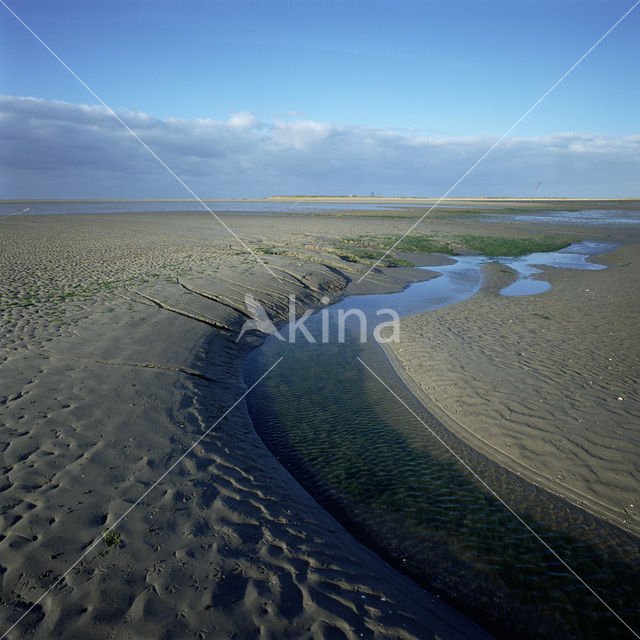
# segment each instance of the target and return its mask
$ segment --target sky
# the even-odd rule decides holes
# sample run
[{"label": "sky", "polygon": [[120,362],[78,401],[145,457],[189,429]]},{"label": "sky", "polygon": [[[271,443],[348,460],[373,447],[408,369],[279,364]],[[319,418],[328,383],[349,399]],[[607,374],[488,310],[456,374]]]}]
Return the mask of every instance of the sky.
[{"label": "sky", "polygon": [[[635,0],[395,0],[200,1],[128,0],[2,0],[200,197],[254,197],[285,193],[442,196],[633,4]],[[0,197],[192,197],[188,191],[140,145],[10,12],[0,3]],[[640,196],[640,5],[449,194],[459,196]]]}]

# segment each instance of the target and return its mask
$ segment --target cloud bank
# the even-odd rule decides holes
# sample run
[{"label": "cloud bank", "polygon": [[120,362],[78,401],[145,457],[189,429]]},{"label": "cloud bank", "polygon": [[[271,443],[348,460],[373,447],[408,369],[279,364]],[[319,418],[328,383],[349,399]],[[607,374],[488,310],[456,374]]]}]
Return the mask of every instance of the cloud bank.
[{"label": "cloud bank", "polygon": [[[482,135],[460,138],[428,137],[411,132],[312,121],[296,115],[274,116],[263,122],[250,112],[234,113],[227,121],[170,119],[162,120],[144,113],[127,111],[118,114],[199,197],[256,197],[277,194],[356,194],[441,196],[494,143],[498,136]],[[160,197],[190,197],[188,193],[103,107],[82,105],[32,98],[0,96],[0,198]],[[451,193],[460,196],[640,196],[640,135],[617,137],[596,134],[569,132],[534,138],[509,138],[502,142],[484,162]]]}]

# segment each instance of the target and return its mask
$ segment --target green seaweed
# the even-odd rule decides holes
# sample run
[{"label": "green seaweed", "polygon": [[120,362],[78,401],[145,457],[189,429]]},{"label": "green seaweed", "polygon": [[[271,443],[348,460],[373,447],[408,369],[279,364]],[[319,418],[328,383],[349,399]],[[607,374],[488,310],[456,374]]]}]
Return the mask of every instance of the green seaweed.
[{"label": "green seaweed", "polygon": [[557,251],[567,247],[576,240],[553,236],[545,236],[538,238],[523,238],[496,236],[472,235],[458,235],[453,237],[454,242],[465,249],[477,252],[488,257],[517,257],[532,253]]},{"label": "green seaweed", "polygon": [[373,236],[361,236],[357,238],[346,238],[341,240],[341,246],[349,245],[349,256],[366,257],[375,255],[377,251],[392,249],[397,252],[423,254],[436,253],[450,255],[457,255],[468,252],[474,252],[490,257],[515,257],[537,252],[557,251],[568,246],[577,240],[574,239],[549,235],[536,238],[526,238],[467,234],[438,237],[433,233],[423,235],[408,235],[403,238],[388,236],[379,237]]},{"label": "green seaweed", "polygon": [[116,548],[121,545],[122,541],[120,533],[112,529],[107,529],[103,534],[103,542],[106,546],[106,548],[96,555],[98,558],[106,556],[112,549]]}]

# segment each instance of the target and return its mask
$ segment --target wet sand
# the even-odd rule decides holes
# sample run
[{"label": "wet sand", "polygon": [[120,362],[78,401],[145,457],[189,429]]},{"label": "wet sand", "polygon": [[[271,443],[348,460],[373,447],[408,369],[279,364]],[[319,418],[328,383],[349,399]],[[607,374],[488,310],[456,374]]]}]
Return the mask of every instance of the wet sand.
[{"label": "wet sand", "polygon": [[611,229],[591,228],[564,230],[584,237],[625,244],[612,252],[591,259],[609,268],[599,271],[578,271],[546,267],[538,278],[551,282],[551,290],[534,296],[504,297],[498,291],[513,281],[514,273],[498,264],[486,265],[483,287],[477,296],[453,306],[402,319],[401,341],[387,349],[397,369],[414,393],[446,426],[477,449],[517,473],[637,536],[640,532],[640,347],[637,328],[640,303],[640,234],[637,229],[621,233]]},{"label": "wet sand", "polygon": [[[232,239],[208,213],[16,216],[0,221],[0,413],[2,461],[0,528],[1,634],[46,593],[7,638],[210,637],[273,638],[481,638],[483,631],[384,563],[355,540],[305,493],[265,448],[254,431],[242,401],[225,415],[246,390],[241,375],[242,361],[258,337],[235,344],[246,313],[243,295],[253,293],[276,322],[286,321],[288,294],[296,294],[299,306],[317,306],[324,295],[336,300],[345,290],[356,293],[395,291],[419,275],[405,268],[376,270],[356,289],[352,284],[369,266],[342,261],[332,246],[338,238],[403,233],[408,222],[400,218],[313,218],[228,216],[226,220],[281,279],[276,280]],[[536,296],[504,298],[497,291],[514,277],[506,270],[489,266],[479,295],[458,305],[403,320],[396,365],[417,394],[448,427],[505,466],[630,531],[638,533],[639,420],[637,316],[640,236],[636,230],[595,227],[552,227],[441,216],[422,225],[421,232],[532,235],[551,233],[626,244],[598,261],[611,267],[600,272],[544,269],[552,290]],[[120,533],[121,543],[108,548],[101,535],[112,526]],[[181,456],[213,424],[211,432],[181,460]]]},{"label": "wet sand", "polygon": [[[0,413],[2,453],[0,555],[1,600],[0,632],[11,638],[147,638],[151,637],[268,638],[483,638],[480,628],[404,577],[356,541],[306,494],[265,448],[256,435],[240,399],[245,389],[241,374],[243,358],[258,338],[235,344],[244,319],[244,294],[253,293],[277,322],[286,320],[288,294],[296,294],[299,305],[318,305],[321,296],[337,297],[364,266],[345,262],[327,248],[332,238],[359,233],[361,221],[335,220],[329,233],[321,220],[300,221],[289,218],[229,218],[229,223],[253,248],[275,244],[288,247],[289,256],[261,254],[281,280],[277,280],[245,253],[208,214],[13,216],[0,225]],[[400,288],[417,275],[404,268],[375,273],[367,282],[369,292]],[[399,234],[405,227],[401,219],[375,222],[378,232]],[[121,536],[109,547],[101,536],[112,526]],[[190,446],[213,425],[212,431],[185,456]]]}]

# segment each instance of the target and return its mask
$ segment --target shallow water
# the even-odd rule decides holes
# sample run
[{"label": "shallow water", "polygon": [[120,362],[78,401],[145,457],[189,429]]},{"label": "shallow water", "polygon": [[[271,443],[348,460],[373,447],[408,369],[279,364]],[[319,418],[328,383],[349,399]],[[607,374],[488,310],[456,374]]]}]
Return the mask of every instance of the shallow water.
[{"label": "shallow water", "polygon": [[[29,210],[18,215],[81,214],[147,212],[206,212],[201,203],[195,200],[22,200],[17,201],[0,201],[0,216],[13,215],[24,209]],[[406,213],[407,209],[424,209],[424,214],[431,208],[434,202],[402,202],[386,200],[382,197],[374,201],[362,202],[336,201],[269,201],[265,202],[247,201],[204,200],[207,206],[216,213],[238,215],[320,214],[341,211],[377,211],[381,214]],[[578,211],[539,211],[529,214],[489,213],[480,215],[481,220],[502,222],[510,220],[537,223],[564,224],[568,223],[591,224],[640,225],[640,211],[598,210],[582,210]],[[437,208],[444,211],[448,209],[488,209],[502,206],[495,203],[459,203],[440,203]]]},{"label": "shallow water", "polygon": [[[538,285],[542,292],[550,287],[549,283],[533,278],[542,271],[536,266],[548,266],[584,270],[599,270],[607,267],[588,261],[592,256],[612,250],[616,245],[597,242],[579,242],[557,252],[533,253],[526,256],[489,258],[479,255],[457,256],[451,259],[451,264],[422,268],[441,274],[438,278],[411,284],[401,292],[381,295],[355,295],[333,305],[309,318],[304,324],[316,341],[322,342],[322,324],[328,328],[328,341],[338,340],[340,315],[356,309],[365,318],[362,322],[354,315],[346,318],[344,325],[359,331],[362,326],[367,327],[370,333],[379,323],[391,320],[388,314],[378,314],[381,310],[392,309],[401,317],[454,304],[472,296],[479,290],[482,280],[481,267],[491,261],[511,268],[517,273],[518,280],[500,292],[505,295],[518,295],[518,287],[524,295],[532,293],[532,289]],[[288,326],[280,332],[288,338]]]},{"label": "shallow water", "polygon": [[510,220],[531,223],[562,224],[609,225],[623,226],[640,224],[640,211],[626,211],[603,209],[601,210],[557,211],[542,211],[534,213],[502,214],[497,215],[491,214],[482,215],[481,219],[492,222],[502,222]]},{"label": "shallow water", "polygon": [[[402,315],[442,306],[474,294],[480,285],[479,267],[483,260],[476,256],[463,258],[454,265],[433,268],[446,274],[428,282],[413,284],[402,293],[379,296],[353,296],[306,321],[318,342],[310,344],[299,335],[295,344],[270,338],[250,355],[245,369],[247,383],[251,383],[280,356],[284,359],[247,398],[250,414],[261,437],[304,486],[353,532],[390,561],[499,635],[514,637],[625,637],[625,627],[436,439],[427,427],[396,400],[356,359],[365,361],[391,388],[581,576],[632,626],[640,626],[636,594],[640,592],[640,541],[523,480],[464,445],[432,418],[404,387],[377,344],[358,341],[360,322],[355,316],[345,322],[346,343],[338,344],[335,326],[339,311],[363,307],[369,335],[374,324],[390,318],[375,315],[381,308],[392,307]],[[323,321],[331,342],[321,344]]]},{"label": "shallow water", "polygon": [[571,246],[557,252],[535,253],[516,258],[498,259],[500,263],[509,267],[518,273],[519,279],[507,287],[501,290],[500,294],[508,296],[529,295],[541,293],[549,289],[551,285],[545,281],[533,277],[542,272],[536,266],[546,266],[585,270],[599,270],[607,267],[588,261],[589,257],[614,249],[615,245],[585,241],[572,244]]},{"label": "shallow water", "polygon": [[[55,200],[49,201],[35,200],[37,201],[0,202],[0,217],[14,214],[26,208],[29,210],[17,215],[81,214],[147,212],[207,212],[201,203],[194,200],[180,200],[176,201],[162,200]],[[337,202],[325,201],[296,203],[284,201],[268,202],[228,201],[220,200],[205,200],[205,205],[215,212],[239,215],[280,215],[284,212],[298,213],[325,213],[337,211],[395,210],[404,208],[400,205],[386,202]]]}]

